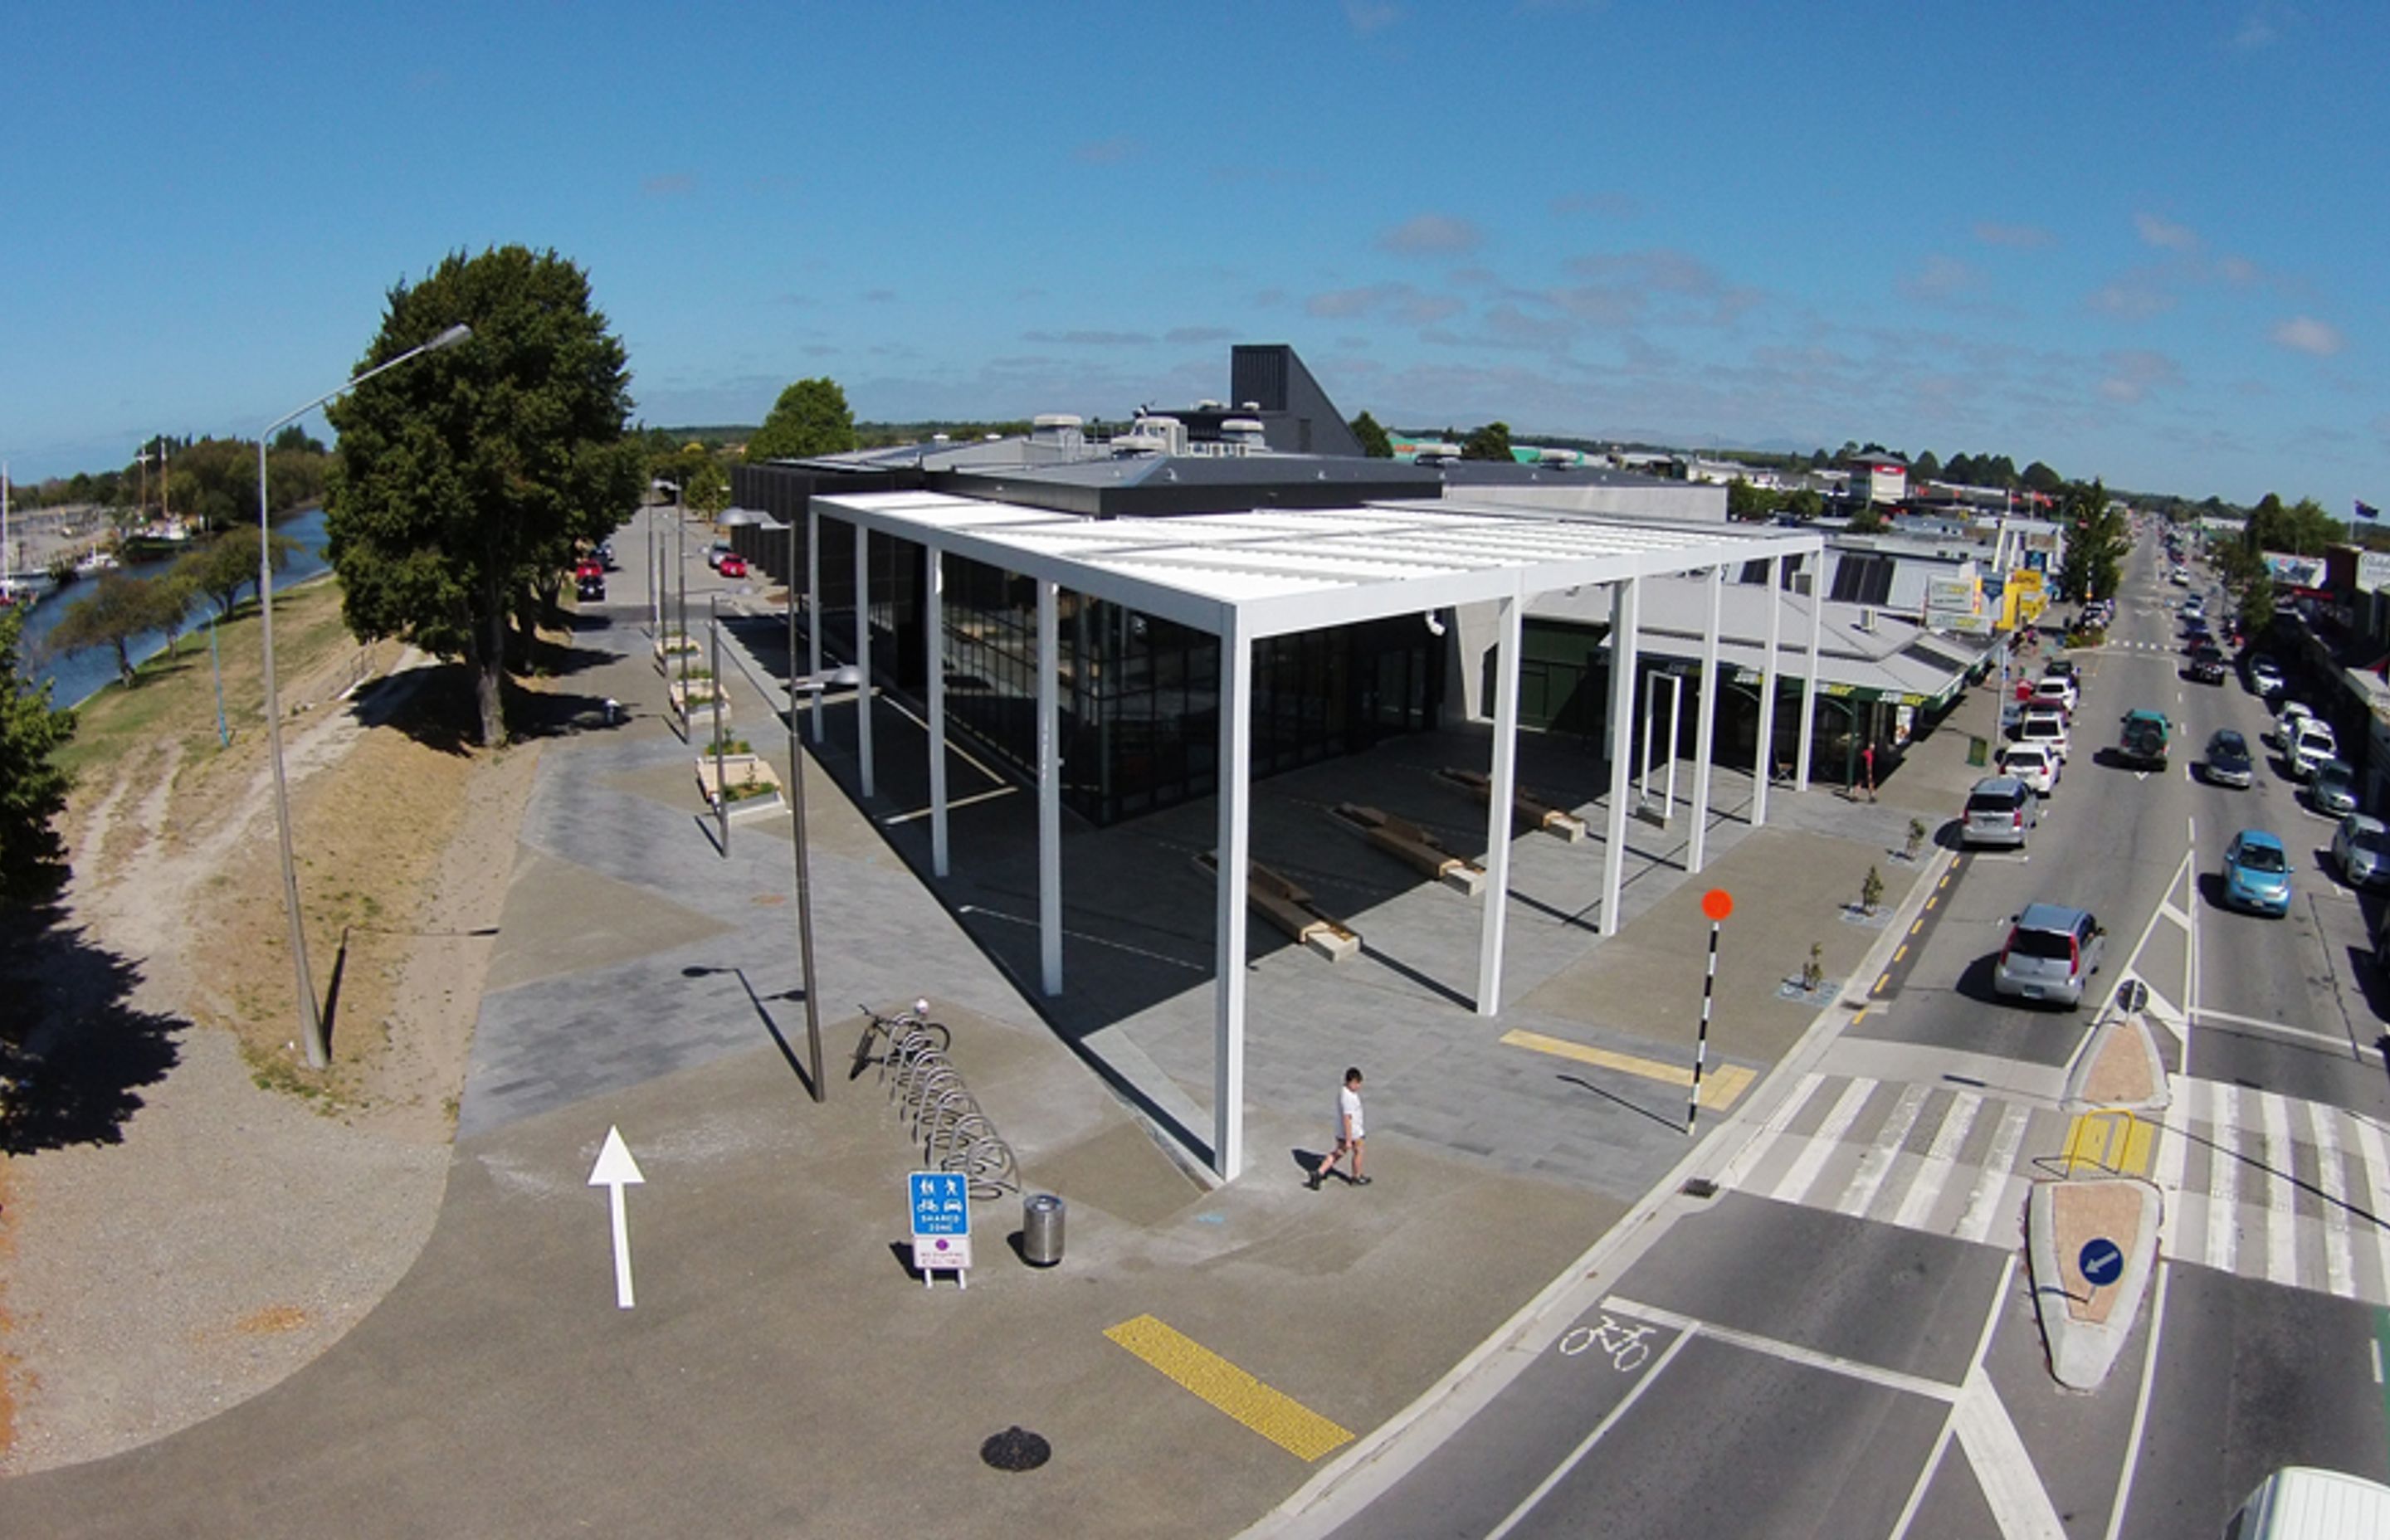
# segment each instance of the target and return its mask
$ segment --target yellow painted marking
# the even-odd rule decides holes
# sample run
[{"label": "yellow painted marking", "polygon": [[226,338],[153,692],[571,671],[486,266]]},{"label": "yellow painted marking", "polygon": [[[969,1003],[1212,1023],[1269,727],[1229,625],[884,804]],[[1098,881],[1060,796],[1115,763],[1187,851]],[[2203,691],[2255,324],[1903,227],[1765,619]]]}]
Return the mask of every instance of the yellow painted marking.
[{"label": "yellow painted marking", "polygon": [[1908,934],[1913,937],[1922,930],[1922,921],[1921,918],[1918,920],[1913,922]]},{"label": "yellow painted marking", "polygon": [[1305,1461],[1314,1461],[1354,1438],[1352,1432],[1264,1383],[1149,1314],[1140,1315],[1106,1329],[1105,1335],[1191,1393]]},{"label": "yellow painted marking", "polygon": [[1853,1022],[1854,1026],[1864,1020],[1870,1007],[1863,1007],[1853,1016]]},{"label": "yellow painted marking", "polygon": [[[1689,1088],[1691,1083],[1690,1066],[1672,1064],[1604,1049],[1523,1030],[1506,1032],[1500,1043],[1565,1058],[1580,1062]],[[1722,1064],[1703,1073],[1700,1105],[1721,1110],[1731,1106],[1755,1079],[1754,1072],[1741,1065]]]},{"label": "yellow painted marking", "polygon": [[1903,960],[1908,948],[1908,943],[1905,942],[1895,950],[1893,960],[1895,964]]},{"label": "yellow painted marking", "polygon": [[1938,904],[1938,891],[1935,894],[1930,895],[1924,905],[1924,909],[1931,910]]},{"label": "yellow painted marking", "polygon": [[2120,1175],[2148,1175],[2156,1144],[2156,1124],[2117,1110],[2100,1110],[2077,1115],[2071,1121],[2062,1162],[2070,1174],[2078,1163],[2094,1166]]},{"label": "yellow painted marking", "polygon": [[1882,992],[1889,987],[1890,976],[1888,969],[1878,980],[1875,986],[1876,992]]}]

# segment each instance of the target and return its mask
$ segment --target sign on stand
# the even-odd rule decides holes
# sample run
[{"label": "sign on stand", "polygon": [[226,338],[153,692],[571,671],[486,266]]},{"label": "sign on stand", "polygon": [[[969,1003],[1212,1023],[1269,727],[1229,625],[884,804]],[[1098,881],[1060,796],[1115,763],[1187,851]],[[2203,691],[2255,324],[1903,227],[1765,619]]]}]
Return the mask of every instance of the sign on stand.
[{"label": "sign on stand", "polygon": [[967,1272],[971,1264],[969,1191],[966,1176],[957,1173],[914,1172],[906,1178],[915,1268],[922,1274],[925,1287],[932,1287],[935,1270],[956,1271],[959,1287],[967,1288]]}]

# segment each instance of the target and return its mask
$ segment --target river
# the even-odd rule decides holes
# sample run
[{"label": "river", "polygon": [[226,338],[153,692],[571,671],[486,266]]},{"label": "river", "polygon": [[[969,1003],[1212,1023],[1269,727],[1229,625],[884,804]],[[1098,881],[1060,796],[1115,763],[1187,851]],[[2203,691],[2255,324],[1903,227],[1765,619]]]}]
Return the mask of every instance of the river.
[{"label": "river", "polygon": [[[114,648],[102,647],[65,657],[49,657],[45,642],[71,603],[96,591],[96,578],[81,578],[45,594],[30,611],[22,640],[23,654],[35,683],[53,683],[53,705],[78,705],[118,678]],[[327,571],[325,514],[319,506],[285,517],[275,525],[275,533],[298,541],[299,547],[274,578],[277,589]],[[132,643],[132,656],[137,663],[164,650],[169,637],[164,630],[143,633]],[[184,636],[204,632],[216,609],[212,601],[203,597],[181,630]],[[173,558],[127,564],[121,570],[137,576],[154,576],[172,565]]]}]

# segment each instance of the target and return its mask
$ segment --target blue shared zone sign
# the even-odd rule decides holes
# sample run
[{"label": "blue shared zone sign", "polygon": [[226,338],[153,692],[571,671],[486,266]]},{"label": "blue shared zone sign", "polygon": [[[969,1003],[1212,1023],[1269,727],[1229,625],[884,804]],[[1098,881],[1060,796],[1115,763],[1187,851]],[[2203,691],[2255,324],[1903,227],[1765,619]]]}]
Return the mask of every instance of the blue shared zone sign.
[{"label": "blue shared zone sign", "polygon": [[969,1193],[965,1178],[958,1173],[914,1173],[908,1176],[912,1235],[922,1238],[966,1237],[970,1234]]},{"label": "blue shared zone sign", "polygon": [[2097,1238],[2088,1242],[2078,1253],[2078,1266],[2087,1282],[2096,1287],[2103,1287],[2116,1282],[2124,1272],[2125,1257],[2120,1248],[2110,1238]]}]

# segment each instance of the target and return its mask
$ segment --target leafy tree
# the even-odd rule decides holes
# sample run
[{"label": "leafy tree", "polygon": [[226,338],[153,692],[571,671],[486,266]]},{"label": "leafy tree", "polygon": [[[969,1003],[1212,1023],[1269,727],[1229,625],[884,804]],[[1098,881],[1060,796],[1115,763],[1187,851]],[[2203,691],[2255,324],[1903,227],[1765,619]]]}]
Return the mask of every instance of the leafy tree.
[{"label": "leafy tree", "polygon": [[285,426],[278,431],[269,446],[270,452],[301,452],[322,456],[328,454],[327,445],[307,432],[302,425],[295,423]]},{"label": "leafy tree", "polygon": [[454,252],[419,283],[399,282],[360,369],[378,366],[462,321],[474,328],[469,340],[370,379],[328,410],[342,446],[328,487],[328,553],[342,583],[345,619],[359,638],[398,635],[438,656],[462,660],[475,675],[482,743],[492,747],[504,740],[503,693],[508,622],[529,608],[534,582],[559,571],[589,530],[610,531],[639,495],[640,448],[625,436],[629,400],[624,350],[592,304],[585,273],[558,254],[509,245],[469,257]]},{"label": "leafy tree", "polygon": [[50,635],[47,642],[56,652],[70,654],[107,648],[114,652],[122,682],[129,688],[138,683],[138,675],[130,653],[133,642],[140,635],[166,624],[177,603],[186,614],[189,603],[189,592],[162,579],[143,579],[117,571],[103,571],[94,594],[71,603]]},{"label": "leafy tree", "polygon": [[2112,507],[2102,481],[2097,480],[2069,488],[2063,518],[2066,545],[2062,580],[2067,594],[2079,600],[2115,595],[2122,565],[2129,545],[2129,531],[2122,510]]},{"label": "leafy tree", "polygon": [[1943,468],[1939,460],[1932,451],[1928,450],[1921,453],[1911,465],[1912,476],[1919,480],[1938,479],[1943,476]]},{"label": "leafy tree", "polygon": [[2024,485],[2033,491],[2053,494],[2059,493],[2064,486],[2063,479],[2053,469],[2045,463],[2036,460],[2026,467],[2021,477]]},{"label": "leafy tree", "polygon": [[1361,443],[1366,456],[1375,458],[1393,458],[1394,452],[1390,438],[1384,429],[1368,411],[1365,410],[1348,425]]},{"label": "leafy tree", "polygon": [[2255,637],[2263,634],[2271,624],[2275,610],[2274,585],[2270,571],[2258,561],[2252,575],[2237,589],[2237,612],[2241,629],[2244,635]]},{"label": "leafy tree", "polygon": [[1888,520],[1881,508],[1871,502],[1863,505],[1851,515],[1847,527],[1848,532],[1855,534],[1870,534],[1882,533],[1888,528]]},{"label": "leafy tree", "polygon": [[1768,490],[1755,486],[1738,477],[1729,482],[1727,489],[1728,514],[1730,520],[1763,521],[1773,517],[1779,506],[1778,494]]},{"label": "leafy tree", "polygon": [[67,873],[66,848],[54,822],[65,805],[71,780],[53,756],[71,737],[75,725],[72,712],[50,706],[52,684],[33,685],[21,664],[20,641],[26,612],[21,607],[0,607],[0,906],[20,905],[48,897],[62,884]]},{"label": "leafy tree", "polygon": [[2320,554],[2328,545],[2346,540],[2346,527],[2311,498],[2304,498],[2294,505],[2285,506],[2277,494],[2268,493],[2250,515],[2246,537],[2256,550],[2307,555]]},{"label": "leafy tree", "polygon": [[765,420],[747,443],[744,457],[749,462],[801,457],[848,451],[857,446],[854,419],[842,389],[830,378],[800,379],[784,389]]},{"label": "leafy tree", "polygon": [[[253,585],[258,576],[258,532],[253,525],[244,524],[234,527],[177,560],[176,569],[194,592],[212,598],[221,616],[229,616],[237,606],[243,589]],[[293,554],[301,548],[298,541],[278,533],[272,535],[267,546],[273,571],[285,571]]]},{"label": "leafy tree", "polygon": [[1825,508],[1824,498],[1817,490],[1805,487],[1786,494],[1782,506],[1786,511],[1805,521],[1814,520],[1823,515]]},{"label": "leafy tree", "polygon": [[665,475],[680,487],[684,506],[711,520],[728,506],[729,485],[726,472],[712,453],[702,443],[689,443],[675,456]]},{"label": "leafy tree", "polygon": [[1513,458],[1510,432],[1507,423],[1497,420],[1472,430],[1462,443],[1460,457],[1465,460],[1510,461]]}]

